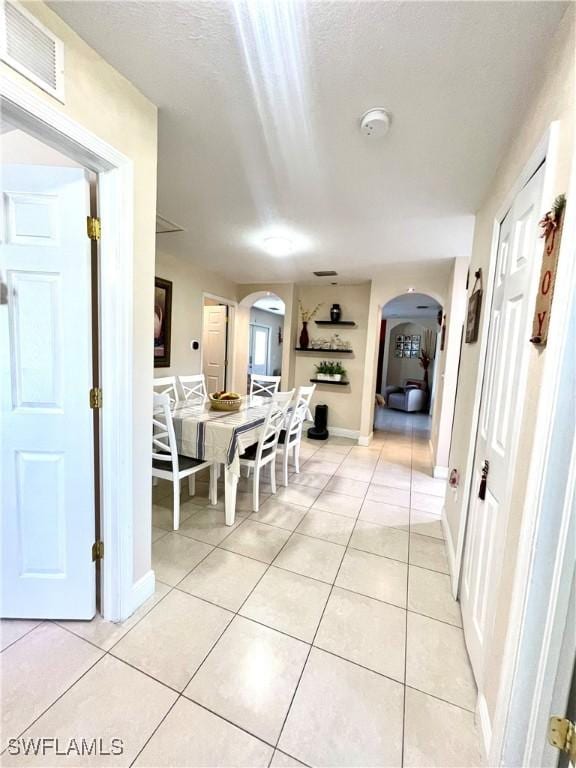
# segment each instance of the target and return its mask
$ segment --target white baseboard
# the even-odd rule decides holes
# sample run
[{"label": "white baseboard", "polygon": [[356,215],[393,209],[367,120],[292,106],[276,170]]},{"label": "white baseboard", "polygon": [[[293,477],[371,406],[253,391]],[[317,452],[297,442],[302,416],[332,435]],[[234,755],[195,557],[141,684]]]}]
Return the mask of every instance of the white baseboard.
[{"label": "white baseboard", "polygon": [[433,466],[433,478],[448,479],[449,473],[449,468],[441,466]]},{"label": "white baseboard", "polygon": [[446,515],[445,506],[442,510],[441,523],[445,541],[446,551],[451,579],[453,585],[456,581],[455,577],[456,561],[456,556],[453,539]]},{"label": "white baseboard", "polygon": [[149,570],[148,572],[133,584],[129,599],[129,616],[133,613],[148,599],[154,594],[155,588],[155,574],[153,570]]},{"label": "white baseboard", "polygon": [[331,435],[339,437],[344,437],[354,439],[358,439],[360,435],[359,430],[354,430],[342,428],[328,426],[328,430]]},{"label": "white baseboard", "polygon": [[366,447],[370,446],[371,443],[373,439],[373,432],[370,432],[369,435],[360,435],[358,438],[358,445],[361,446]]},{"label": "white baseboard", "polygon": [[477,723],[481,735],[480,746],[483,752],[484,763],[487,764],[492,742],[492,728],[486,700],[483,694],[479,692],[476,707]]}]

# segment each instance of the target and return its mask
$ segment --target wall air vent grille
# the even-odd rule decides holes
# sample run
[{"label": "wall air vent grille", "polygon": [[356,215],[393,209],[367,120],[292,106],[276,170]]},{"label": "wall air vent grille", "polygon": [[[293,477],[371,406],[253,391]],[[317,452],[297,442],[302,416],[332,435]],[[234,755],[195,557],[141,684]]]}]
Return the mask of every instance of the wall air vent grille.
[{"label": "wall air vent grille", "polygon": [[59,100],[64,102],[63,43],[20,4],[14,0],[6,0],[1,4],[0,17],[0,59],[41,88]]},{"label": "wall air vent grille", "polygon": [[318,277],[322,277],[337,276],[337,272],[333,270],[321,270],[317,271],[314,271],[313,274]]}]

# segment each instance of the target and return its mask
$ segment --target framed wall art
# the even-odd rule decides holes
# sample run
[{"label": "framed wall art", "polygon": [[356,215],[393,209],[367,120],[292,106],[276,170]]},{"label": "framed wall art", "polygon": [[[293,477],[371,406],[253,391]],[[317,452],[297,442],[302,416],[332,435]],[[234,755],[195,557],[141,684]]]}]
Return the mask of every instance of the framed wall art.
[{"label": "framed wall art", "polygon": [[473,343],[477,341],[478,337],[481,312],[483,291],[482,288],[482,272],[479,268],[475,273],[475,281],[472,289],[472,293],[468,301],[466,324],[466,330],[465,339],[466,343]]},{"label": "framed wall art", "polygon": [[156,277],[155,282],[154,317],[154,368],[170,367],[171,322],[172,300],[172,282]]}]

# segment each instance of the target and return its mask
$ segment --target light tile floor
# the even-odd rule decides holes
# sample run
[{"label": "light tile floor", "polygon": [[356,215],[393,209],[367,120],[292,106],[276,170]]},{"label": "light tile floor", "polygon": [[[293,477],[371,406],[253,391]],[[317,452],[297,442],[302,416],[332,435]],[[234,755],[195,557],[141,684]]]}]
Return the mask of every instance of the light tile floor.
[{"label": "light tile floor", "polygon": [[123,754],[102,757],[1,755],[2,765],[271,766],[481,766],[474,720],[475,688],[464,643],[459,605],[452,599],[440,517],[445,483],[431,478],[427,418],[379,410],[374,442],[366,449],[338,437],[323,443],[303,441],[301,473],[273,498],[264,484],[260,512],[250,515],[250,481],[240,480],[238,521],[232,528],[223,525],[222,503],[215,509],[206,506],[206,485],[199,480],[196,498],[183,502],[180,532],[171,532],[170,487],[162,484],[154,489],[153,565],[157,576],[157,593],[123,625],[112,625],[98,618],[91,622],[2,621],[2,750],[10,738],[58,737],[60,747],[70,739],[123,739]]}]

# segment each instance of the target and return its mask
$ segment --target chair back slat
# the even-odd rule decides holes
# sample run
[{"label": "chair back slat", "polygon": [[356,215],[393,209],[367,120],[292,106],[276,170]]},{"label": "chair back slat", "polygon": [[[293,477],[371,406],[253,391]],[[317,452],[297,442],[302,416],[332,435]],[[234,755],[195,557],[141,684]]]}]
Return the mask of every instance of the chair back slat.
[{"label": "chair back slat", "polygon": [[168,394],[160,394],[154,393],[153,415],[152,450],[152,458],[159,461],[166,462],[166,469],[178,473],[178,457],[177,446],[171,410],[171,402]]},{"label": "chair back slat", "polygon": [[173,405],[180,399],[179,396],[177,384],[175,376],[170,376],[168,377],[161,377],[153,379],[153,390],[155,394],[164,395],[168,396],[171,404]]},{"label": "chair back slat", "polygon": [[187,401],[198,402],[206,400],[208,396],[207,393],[204,374],[193,374],[195,375],[178,376],[178,382],[183,399]]},{"label": "chair back slat", "polygon": [[310,403],[316,384],[309,386],[300,386],[297,391],[294,402],[294,406],[290,414],[286,430],[285,446],[299,440],[303,427],[303,425],[309,411]]},{"label": "chair back slat", "polygon": [[252,374],[250,376],[250,396],[254,395],[271,397],[277,393],[280,385],[281,377],[279,376],[272,376]]},{"label": "chair back slat", "polygon": [[287,392],[278,392],[271,396],[272,401],[268,407],[266,418],[258,444],[256,455],[256,461],[259,462],[264,452],[270,449],[275,449],[286,418],[286,413],[294,395],[294,390]]}]

